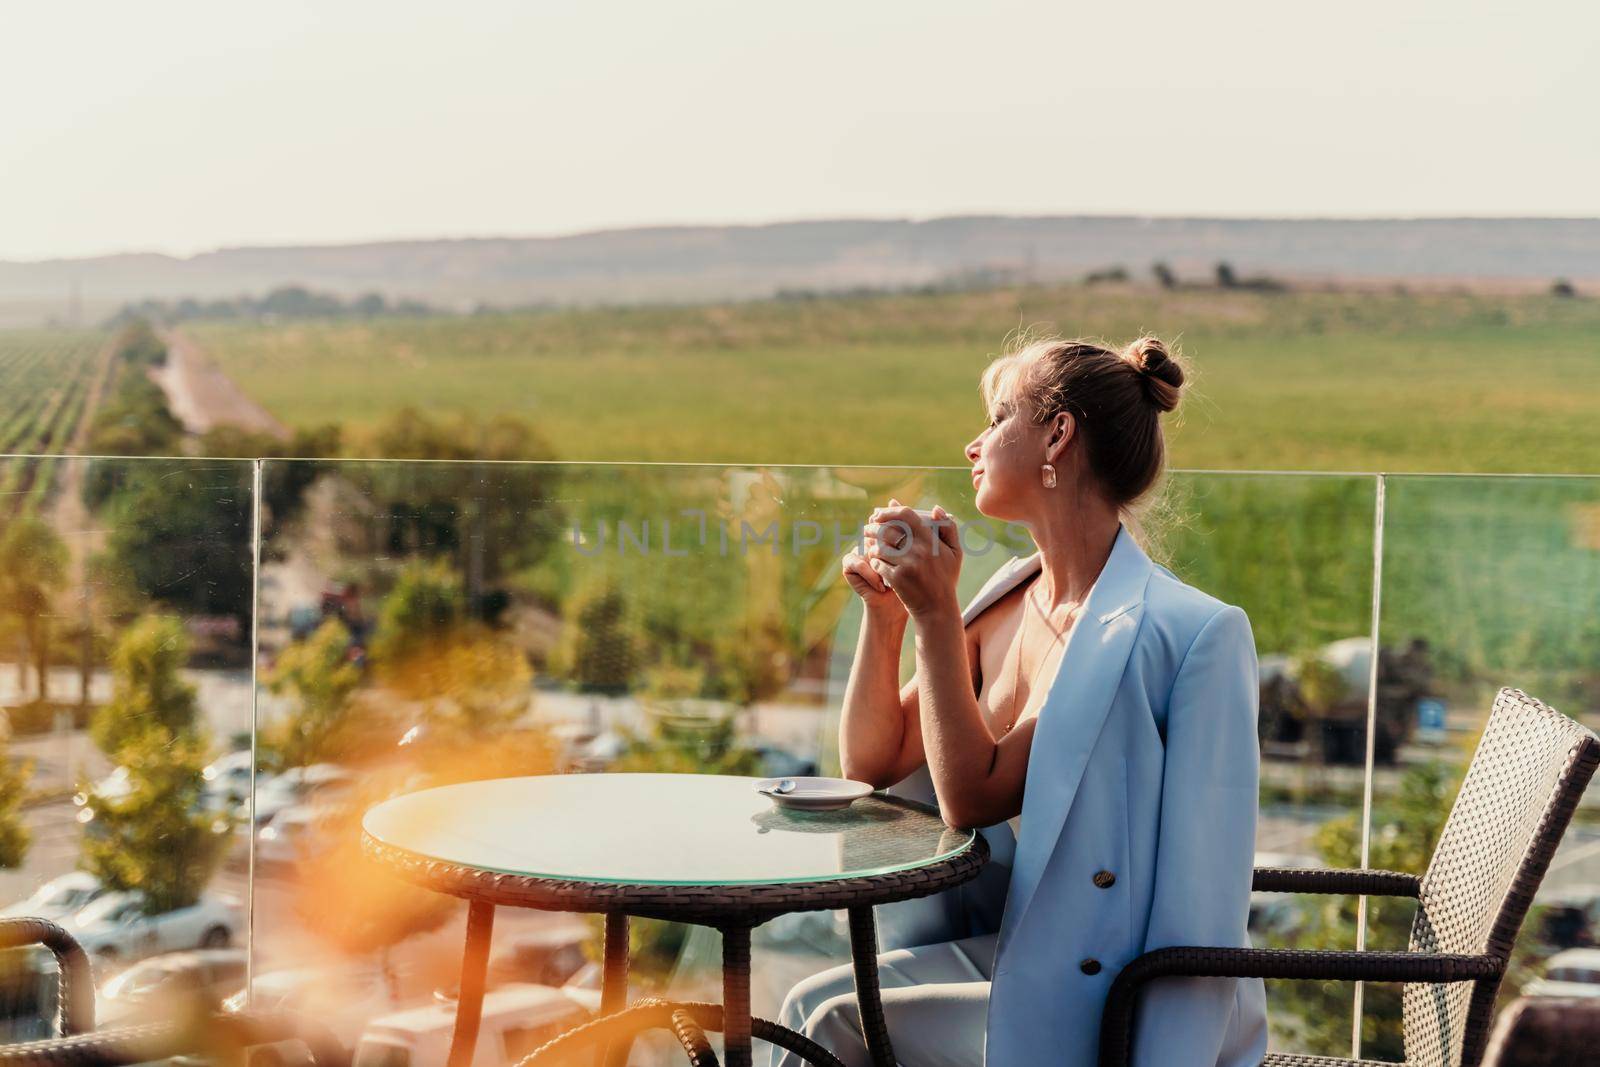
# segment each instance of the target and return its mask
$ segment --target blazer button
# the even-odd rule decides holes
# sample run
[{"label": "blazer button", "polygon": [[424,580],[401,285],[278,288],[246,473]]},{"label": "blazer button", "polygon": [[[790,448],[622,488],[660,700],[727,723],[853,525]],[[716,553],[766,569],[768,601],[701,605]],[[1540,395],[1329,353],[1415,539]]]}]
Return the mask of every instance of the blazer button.
[{"label": "blazer button", "polygon": [[1092,958],[1081,960],[1080,969],[1085,975],[1093,975],[1098,974],[1101,970],[1101,966],[1100,962]]},{"label": "blazer button", "polygon": [[1109,888],[1115,884],[1116,877],[1112,872],[1105,870],[1101,870],[1093,876],[1093,884],[1097,887],[1103,889]]}]

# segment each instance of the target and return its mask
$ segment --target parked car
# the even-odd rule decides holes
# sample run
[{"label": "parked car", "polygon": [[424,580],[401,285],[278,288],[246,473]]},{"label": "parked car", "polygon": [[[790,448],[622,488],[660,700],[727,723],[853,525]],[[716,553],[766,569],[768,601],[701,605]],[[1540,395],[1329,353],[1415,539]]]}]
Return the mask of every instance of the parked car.
[{"label": "parked car", "polygon": [[1268,942],[1261,939],[1289,939],[1304,924],[1305,918],[1300,904],[1293,894],[1258,892],[1252,894],[1248,914],[1248,929],[1257,947],[1267,947]]},{"label": "parked car", "polygon": [[589,927],[581,923],[561,922],[519,935],[509,943],[496,948],[489,960],[487,978],[491,986],[516,983],[531,983],[558,987],[581,969],[587,961],[583,946],[591,936]]},{"label": "parked car", "polygon": [[153,915],[145,914],[143,894],[136,892],[113,892],[104,894],[61,924],[101,966],[118,964],[165,952],[197,948],[225,948],[242,937],[244,926],[241,906],[233,898],[206,894],[196,904]]},{"label": "parked car", "polygon": [[[134,791],[129,768],[119,765],[93,785],[92,792],[96,798],[104,800],[120,800]],[[81,807],[87,800],[75,798],[75,802]]]},{"label": "parked car", "polygon": [[754,748],[760,762],[758,773],[764,777],[809,777],[817,774],[817,765],[815,761],[798,755],[785,749],[769,743],[757,743]]},{"label": "parked car", "polygon": [[804,953],[825,956],[848,954],[848,927],[842,910],[828,911],[791,912],[776,916],[758,928],[761,942],[765,946],[781,946],[786,953]]},{"label": "parked car", "polygon": [[68,918],[106,892],[98,878],[86,872],[73,871],[44,883],[29,897],[0,910],[0,918],[34,917],[58,921]]},{"label": "parked car", "polygon": [[[1310,742],[1327,763],[1360,764],[1365,758],[1368,691],[1371,679],[1371,640],[1366,637],[1351,637],[1327,643],[1307,662],[1279,654],[1262,654],[1258,662],[1260,683],[1258,727],[1262,741],[1289,744]],[[1410,740],[1416,727],[1420,702],[1434,698],[1432,653],[1426,639],[1412,638],[1403,649],[1385,646],[1379,649],[1375,730],[1372,741],[1376,762],[1393,763],[1401,745]],[[1322,676],[1313,686],[1302,675],[1314,663]]]},{"label": "parked car", "polygon": [[1582,885],[1559,890],[1541,893],[1535,902],[1534,927],[1540,940],[1557,948],[1565,949],[1595,946],[1600,929],[1600,886]]},{"label": "parked car", "polygon": [[[72,800],[79,809],[75,818],[90,836],[100,833],[94,811],[89,805],[90,799],[114,804],[128,797],[134,790],[130,769],[119,765],[85,792],[77,793]],[[249,777],[245,777],[242,793],[234,794],[238,787],[235,781],[230,780],[223,784],[217,784],[217,778],[207,779],[205,773],[218,765],[214,764],[202,770],[202,787],[196,797],[193,812],[221,817],[236,808],[249,795]]]},{"label": "parked car", "polygon": [[250,793],[255,760],[250,749],[239,749],[222,756],[201,770],[205,790],[231,799],[236,803],[247,799]]},{"label": "parked car", "polygon": [[181,1017],[196,1002],[210,1011],[245,982],[248,955],[243,948],[223,948],[161,954],[136,964],[102,983],[97,999],[96,1020],[101,1025],[126,1023],[157,1018]]},{"label": "parked car", "polygon": [[1546,960],[1544,976],[1524,986],[1523,995],[1531,997],[1600,997],[1600,949],[1580,948],[1560,952]]},{"label": "parked car", "polygon": [[[484,997],[478,1043],[470,1067],[497,1067],[518,1062],[535,1049],[569,1029],[589,1020],[590,1012],[560,990],[536,984],[510,984],[488,992]],[[352,1067],[445,1067],[455,1019],[455,1002],[445,1001],[374,1019],[367,1027],[356,1048]]]},{"label": "parked car", "polygon": [[256,861],[259,866],[272,867],[290,867],[315,858],[332,843],[320,829],[328,814],[328,810],[305,804],[298,804],[280,810],[263,826],[257,831]]},{"label": "parked car", "polygon": [[606,729],[574,747],[571,755],[566,761],[569,770],[587,773],[603,771],[619,758],[626,749],[627,739],[616,730]]},{"label": "parked car", "polygon": [[369,964],[350,964],[344,966],[286,969],[257,974],[250,985],[249,994],[242,988],[222,1002],[223,1011],[238,1012],[249,1010],[309,1015],[328,1028],[343,1046],[346,1056],[352,1051],[370,1020],[399,1010],[403,1005],[397,1001],[381,970]]},{"label": "parked car", "polygon": [[[333,802],[356,782],[356,775],[337,764],[323,763],[293,768],[269,777],[258,776],[254,808],[254,821],[257,828],[267,825],[282,811],[315,800],[321,803]],[[241,820],[248,817],[248,804],[242,804],[237,813]]]}]

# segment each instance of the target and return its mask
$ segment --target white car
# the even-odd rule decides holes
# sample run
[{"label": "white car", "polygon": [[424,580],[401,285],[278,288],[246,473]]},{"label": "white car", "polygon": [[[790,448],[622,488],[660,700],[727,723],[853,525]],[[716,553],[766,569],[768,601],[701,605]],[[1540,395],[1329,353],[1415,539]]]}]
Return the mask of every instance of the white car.
[{"label": "white car", "polygon": [[1560,952],[1546,960],[1544,976],[1529,983],[1523,990],[1524,995],[1532,997],[1572,997],[1591,998],[1600,997],[1600,949],[1580,948]]},{"label": "white car", "polygon": [[242,939],[244,928],[242,908],[234,898],[217,895],[203,896],[196,904],[151,916],[143,912],[143,895],[137,892],[110,892],[95,900],[62,924],[92,958],[106,966],[172,951],[197,948],[223,948]]},{"label": "white car", "polygon": [[327,813],[312,806],[298,804],[280,810],[257,832],[256,861],[259,867],[289,867],[315,858],[318,852],[332,844],[326,831],[319,834],[319,827]]},{"label": "white car", "polygon": [[223,1010],[231,1012],[253,1011],[303,1014],[326,1026],[344,1046],[347,1053],[352,1050],[370,1020],[397,1011],[403,1006],[395,997],[379,969],[368,964],[353,964],[339,967],[286,969],[255,975],[248,992],[242,989],[222,1002]]},{"label": "white car", "polygon": [[77,913],[105,892],[99,880],[93,875],[80,871],[73,871],[45,883],[29,897],[0,910],[0,918],[41,918],[59,922]]},{"label": "white car", "polygon": [[[1263,938],[1292,939],[1306,921],[1302,899],[1294,893],[1255,891],[1250,896],[1248,927],[1250,934]],[[1317,856],[1302,853],[1264,851],[1255,853],[1254,867],[1303,869],[1323,866]]]},{"label": "white car", "polygon": [[136,964],[103,983],[98,991],[96,1017],[98,1025],[119,1024],[184,1015],[184,1008],[196,1001],[210,1009],[245,983],[247,954],[243,948],[224,948],[163,954]]},{"label": "white car", "polygon": [[[503,1064],[516,1064],[541,1045],[590,1019],[591,1012],[561,991],[545,985],[509,984],[488,992],[483,999],[479,1037],[470,1067],[498,1067]],[[456,1005],[452,1000],[373,1019],[361,1037],[354,1054],[352,1067],[445,1067],[455,1020]]]},{"label": "white car", "polygon": [[[123,799],[134,791],[129,768],[120,765],[93,785],[93,795],[103,800],[113,801]],[[87,801],[75,799],[75,803],[81,806]]]},{"label": "white car", "polygon": [[[73,802],[78,809],[76,819],[91,834],[97,833],[100,828],[88,803],[91,797],[100,801],[115,804],[131,795],[135,788],[129,768],[120,765],[85,791],[73,796]],[[194,811],[214,816],[225,815],[248,797],[249,785],[246,777],[243,793],[238,796],[232,794],[237,785],[217,778],[205,778],[205,774],[217,765],[213,764],[202,771],[202,787],[196,798]]]},{"label": "white car", "polygon": [[231,790],[241,797],[247,795],[250,787],[254,763],[251,750],[246,748],[230,752],[213,761],[202,770],[202,778],[210,787]]},{"label": "white car", "polygon": [[202,804],[210,811],[219,812],[226,811],[248,800],[251,791],[254,763],[251,751],[247,749],[236,750],[218,758],[202,770]]},{"label": "white car", "polygon": [[[332,800],[355,783],[356,779],[352,773],[334,764],[317,764],[309,766],[293,768],[272,777],[258,775],[254,808],[254,822],[258,828],[267,824],[283,810],[315,800],[319,801]],[[246,817],[248,809],[243,803],[237,813],[242,820]]]}]

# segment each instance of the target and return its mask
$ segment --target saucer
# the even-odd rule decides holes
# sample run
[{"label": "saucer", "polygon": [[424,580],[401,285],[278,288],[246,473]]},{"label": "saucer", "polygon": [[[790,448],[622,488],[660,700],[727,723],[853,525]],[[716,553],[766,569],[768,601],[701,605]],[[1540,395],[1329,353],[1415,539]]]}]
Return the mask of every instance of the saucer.
[{"label": "saucer", "polygon": [[767,793],[787,778],[783,777],[764,778],[755,782],[755,788],[780,807],[801,811],[826,811],[847,808],[855,801],[871,794],[874,788],[866,783],[847,779],[823,777],[787,776],[797,785],[793,791],[785,794]]}]

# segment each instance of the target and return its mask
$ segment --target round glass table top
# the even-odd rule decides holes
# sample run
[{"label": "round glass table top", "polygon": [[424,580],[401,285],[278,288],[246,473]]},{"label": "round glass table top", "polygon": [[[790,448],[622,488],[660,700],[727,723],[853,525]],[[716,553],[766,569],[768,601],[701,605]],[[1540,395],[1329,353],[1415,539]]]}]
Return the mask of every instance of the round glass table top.
[{"label": "round glass table top", "polygon": [[754,788],[758,778],[688,774],[610,773],[507,778],[448,785],[392,798],[369,809],[362,820],[366,834],[380,843],[413,856],[482,871],[562,881],[691,886],[777,884],[877,875],[918,868],[957,856],[973,844],[976,831],[949,829],[938,816],[908,802],[873,794],[838,812],[805,812],[782,809]]}]

